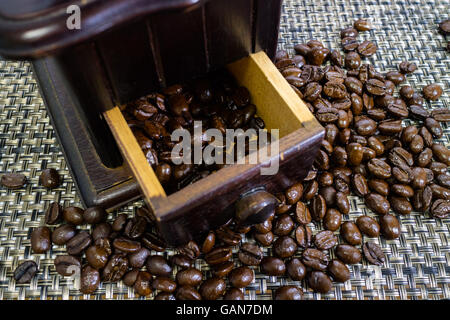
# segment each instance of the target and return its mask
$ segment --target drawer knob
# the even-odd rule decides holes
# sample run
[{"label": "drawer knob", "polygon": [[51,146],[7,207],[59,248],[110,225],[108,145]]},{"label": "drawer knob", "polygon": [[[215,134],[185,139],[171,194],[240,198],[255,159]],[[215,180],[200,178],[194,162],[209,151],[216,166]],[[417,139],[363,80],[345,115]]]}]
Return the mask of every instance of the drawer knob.
[{"label": "drawer knob", "polygon": [[240,226],[248,226],[260,223],[265,221],[273,214],[275,209],[279,202],[279,200],[273,195],[264,190],[258,190],[249,192],[242,196],[242,198],[236,202],[236,218]]}]

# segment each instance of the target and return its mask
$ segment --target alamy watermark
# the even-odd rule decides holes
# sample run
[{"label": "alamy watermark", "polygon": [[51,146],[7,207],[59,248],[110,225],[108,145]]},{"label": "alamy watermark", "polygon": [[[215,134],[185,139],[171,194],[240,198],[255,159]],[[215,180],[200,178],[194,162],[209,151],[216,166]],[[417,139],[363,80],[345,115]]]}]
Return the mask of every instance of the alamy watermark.
[{"label": "alamy watermark", "polygon": [[66,27],[70,30],[80,30],[81,28],[81,10],[79,6],[77,5],[71,5],[67,7],[66,12],[69,16],[66,21]]}]

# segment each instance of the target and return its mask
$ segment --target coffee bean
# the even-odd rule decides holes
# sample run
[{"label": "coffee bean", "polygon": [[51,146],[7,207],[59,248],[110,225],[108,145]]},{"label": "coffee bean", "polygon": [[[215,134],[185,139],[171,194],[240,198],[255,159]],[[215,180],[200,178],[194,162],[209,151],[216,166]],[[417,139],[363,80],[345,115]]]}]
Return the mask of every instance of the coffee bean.
[{"label": "coffee bean", "polygon": [[367,163],[367,167],[370,173],[375,177],[381,179],[386,179],[390,177],[392,173],[391,168],[386,162],[380,159],[376,158],[371,160]]},{"label": "coffee bean", "polygon": [[294,204],[298,202],[301,198],[303,193],[303,185],[300,183],[298,183],[291,186],[291,187],[286,190],[285,194],[287,203],[290,204]]},{"label": "coffee bean", "polygon": [[364,41],[359,45],[357,49],[360,54],[365,57],[371,56],[372,55],[376,53],[377,49],[377,48],[376,44],[370,41]]},{"label": "coffee bean", "polygon": [[62,209],[60,205],[56,202],[52,202],[48,208],[47,208],[44,219],[45,223],[45,224],[52,225],[58,224],[60,222],[62,215]]},{"label": "coffee bean", "polygon": [[27,179],[25,175],[18,173],[7,173],[1,176],[0,184],[9,189],[17,189],[21,188],[27,183]]},{"label": "coffee bean", "polygon": [[122,238],[117,238],[113,240],[113,245],[115,249],[125,253],[133,253],[138,251],[141,249],[141,245],[139,242],[131,240],[121,237]]},{"label": "coffee bean", "polygon": [[347,28],[342,30],[341,30],[340,34],[341,38],[350,37],[357,37],[358,35],[358,31],[354,28]]},{"label": "coffee bean", "polygon": [[396,85],[398,85],[406,80],[406,79],[403,73],[396,71],[391,71],[386,74],[386,78],[391,81]]},{"label": "coffee bean", "polygon": [[436,121],[443,122],[449,122],[450,120],[450,111],[446,108],[437,108],[439,109],[434,109],[431,111],[431,115]]},{"label": "coffee bean", "polygon": [[440,144],[434,143],[431,148],[432,148],[433,154],[435,158],[444,163],[448,166],[450,165],[450,150],[445,147],[445,146]]},{"label": "coffee bean", "polygon": [[356,166],[360,164],[363,158],[363,148],[361,144],[357,143],[349,143],[346,148],[347,150],[348,157],[348,161],[350,165]]},{"label": "coffee bean", "polygon": [[335,259],[333,259],[329,264],[327,269],[330,274],[335,281],[343,283],[350,279],[350,272],[348,268],[344,263],[339,260]]},{"label": "coffee bean", "polygon": [[202,298],[206,300],[216,300],[222,296],[224,295],[226,288],[226,284],[224,280],[216,277],[205,280],[200,287],[199,292]]},{"label": "coffee bean", "polygon": [[138,270],[140,269],[132,269],[131,271],[127,272],[124,276],[122,280],[125,285],[129,287],[133,287],[137,279],[137,277],[140,271]]},{"label": "coffee bean", "polygon": [[294,227],[294,223],[291,217],[287,214],[283,214],[276,219],[272,230],[273,233],[279,236],[287,235],[292,231]]},{"label": "coffee bean", "polygon": [[340,231],[340,233],[343,239],[350,244],[355,245],[359,245],[362,241],[362,236],[357,226],[354,222],[348,221],[342,224]]},{"label": "coffee bean", "polygon": [[101,207],[95,206],[97,207],[92,207],[85,210],[83,214],[83,219],[85,223],[92,224],[97,224],[104,221],[106,219],[107,215],[106,211]]},{"label": "coffee bean", "polygon": [[255,240],[259,242],[261,245],[265,247],[270,246],[270,245],[273,241],[274,237],[273,233],[269,231],[270,232],[264,233],[255,233],[254,236]]},{"label": "coffee bean", "polygon": [[90,245],[92,240],[91,237],[87,231],[81,231],[67,242],[66,245],[67,252],[71,255],[78,255]]},{"label": "coffee bean", "polygon": [[[162,238],[155,234],[150,232],[145,232],[141,239],[141,241],[142,245],[147,248],[151,250],[154,250],[159,252],[163,252],[167,246],[167,245]],[[182,251],[187,253],[189,251],[191,255],[193,251],[192,251],[185,249],[188,251]]]},{"label": "coffee bean", "polygon": [[385,260],[385,256],[382,250],[376,243],[372,242],[365,242],[363,246],[363,252],[366,259],[372,264],[378,265],[379,266],[383,265]]},{"label": "coffee bean", "polygon": [[51,240],[50,242],[51,233],[50,229],[48,227],[42,226],[43,227],[38,227],[33,230],[31,234],[31,247],[33,252],[37,254],[41,253],[45,253],[51,249]]},{"label": "coffee bean", "polygon": [[286,258],[291,256],[295,253],[297,249],[297,245],[293,239],[291,237],[287,236],[282,236],[275,240],[275,241],[273,245],[273,250],[275,254],[276,255],[281,258]]},{"label": "coffee bean", "polygon": [[432,84],[425,86],[423,89],[423,95],[425,99],[435,101],[439,99],[443,92],[442,87],[437,84]]},{"label": "coffee bean", "polygon": [[381,231],[385,238],[389,240],[391,240],[395,239],[399,237],[401,233],[400,225],[399,222],[395,216],[388,214],[387,214],[380,217],[380,221]]},{"label": "coffee bean", "polygon": [[341,214],[338,210],[332,208],[328,208],[327,211],[323,221],[324,228],[327,230],[334,231],[338,230],[341,224],[342,219],[342,215]]},{"label": "coffee bean", "polygon": [[99,287],[100,283],[100,274],[98,273],[100,272],[88,265],[83,268],[81,272],[80,283],[80,291],[85,294],[91,294]]},{"label": "coffee bean", "polygon": [[284,263],[281,259],[273,257],[264,257],[261,262],[260,266],[262,274],[263,273],[272,276],[280,276],[284,275],[286,271],[286,267]]},{"label": "coffee bean", "polygon": [[380,215],[384,215],[388,214],[390,207],[389,201],[383,196],[381,194],[375,193],[369,193],[369,194],[365,196],[365,203],[367,207],[376,213]]},{"label": "coffee bean", "polygon": [[377,79],[371,79],[367,81],[365,85],[367,92],[373,95],[377,96],[381,96],[385,94],[385,88],[386,90],[385,84],[381,81]]},{"label": "coffee bean", "polygon": [[63,213],[63,217],[66,222],[73,225],[80,225],[84,223],[83,216],[84,210],[78,207],[70,206],[72,207],[68,207],[64,208]]},{"label": "coffee bean", "polygon": [[201,249],[202,253],[206,254],[211,251],[215,244],[216,237],[214,232],[212,231],[210,231],[205,238],[205,239],[203,242],[202,247]]},{"label": "coffee bean", "polygon": [[230,284],[234,287],[238,288],[242,288],[246,287],[252,283],[254,278],[254,274],[252,270],[248,267],[243,266],[235,269],[230,273],[229,278]]},{"label": "coffee bean", "polygon": [[337,243],[337,238],[333,233],[333,232],[326,230],[328,231],[321,231],[315,235],[314,245],[320,250],[327,250],[333,248]]},{"label": "coffee bean", "polygon": [[22,284],[31,282],[38,270],[38,268],[37,264],[33,261],[24,261],[15,269],[14,274],[14,280],[15,280],[17,284]]},{"label": "coffee bean", "polygon": [[225,246],[221,246],[215,248],[207,254],[205,255],[205,259],[208,264],[213,265],[219,264],[229,260],[232,256],[232,252],[230,247]]},{"label": "coffee bean", "polygon": [[274,300],[302,300],[303,298],[303,293],[302,289],[296,286],[292,285],[288,285],[277,288],[274,295]]},{"label": "coffee bean", "polygon": [[407,61],[402,61],[399,65],[399,70],[404,74],[408,74],[412,73],[417,70],[417,66],[415,63]]},{"label": "coffee bean", "polygon": [[59,186],[61,182],[60,180],[60,176],[56,169],[50,168],[46,169],[44,169],[41,173],[39,180],[42,185],[47,188],[54,188]]},{"label": "coffee bean", "polygon": [[441,127],[440,123],[433,118],[426,118],[425,121],[425,125],[426,127],[435,138],[441,138],[443,134],[443,131]]},{"label": "coffee bean", "polygon": [[238,257],[241,262],[246,265],[251,265],[255,266],[260,264],[263,257],[263,253],[261,248],[256,245],[255,245],[248,243],[244,243],[241,247],[239,252]]},{"label": "coffee bean", "polygon": [[166,277],[157,277],[151,282],[153,290],[156,290],[169,293],[173,293],[176,289],[177,285],[176,282]]},{"label": "coffee bean", "polygon": [[152,293],[151,285],[152,275],[149,273],[144,271],[140,271],[137,275],[136,280],[133,287],[134,287],[134,291],[140,296],[147,296]]},{"label": "coffee bean", "polygon": [[150,255],[150,250],[149,250],[145,248],[142,248],[135,252],[130,254],[129,257],[128,256],[130,266],[134,268],[142,268],[144,265],[147,259]]},{"label": "coffee bean", "polygon": [[81,269],[81,262],[79,258],[74,256],[68,255],[59,255],[54,259],[54,263],[56,271],[61,275],[64,276],[71,276],[78,273]]},{"label": "coffee bean", "polygon": [[307,226],[298,226],[295,231],[295,238],[297,243],[300,247],[305,248],[309,247],[311,245],[312,237],[311,229]]},{"label": "coffee bean", "polygon": [[380,227],[377,221],[374,219],[368,216],[361,216],[357,218],[356,223],[357,226],[360,231],[365,235],[369,237],[378,237],[380,233]]},{"label": "coffee bean", "polygon": [[63,245],[65,244],[76,235],[76,228],[70,225],[62,225],[54,229],[51,236],[52,242],[57,245]]},{"label": "coffee bean", "polygon": [[326,48],[322,47],[313,47],[308,53],[307,58],[309,63],[313,65],[319,66],[323,64],[326,60],[330,52],[330,50]]},{"label": "coffee bean", "polygon": [[311,201],[310,206],[310,210],[312,218],[316,221],[318,221],[322,220],[326,213],[327,208],[326,205],[324,197],[320,195],[316,195]]},{"label": "coffee bean", "polygon": [[95,241],[102,238],[107,238],[111,235],[111,231],[112,229],[110,224],[106,222],[105,223],[101,223],[97,225],[96,226],[93,230],[92,233],[92,237],[94,241]]},{"label": "coffee bean", "polygon": [[177,291],[176,294],[176,299],[179,300],[200,300],[203,298],[202,297],[198,291],[194,288],[190,286],[180,286]]},{"label": "coffee bean", "polygon": [[299,258],[293,258],[287,262],[286,267],[287,272],[290,278],[295,281],[299,281],[303,280],[306,275],[306,268]]},{"label": "coffee bean", "polygon": [[129,220],[128,220],[124,228],[124,235],[133,240],[141,238],[144,234],[147,226],[147,222],[145,218],[137,216],[133,218]]},{"label": "coffee bean", "polygon": [[328,262],[328,258],[325,252],[316,249],[308,248],[303,252],[302,257],[302,261],[305,266],[312,268],[315,270],[319,270],[323,271],[326,270]]},{"label": "coffee bean", "polygon": [[354,28],[359,31],[368,31],[372,29],[372,26],[370,22],[364,19],[360,19],[354,22]]},{"label": "coffee bean", "polygon": [[148,257],[146,264],[147,269],[151,274],[159,276],[170,276],[172,272],[172,268],[169,264],[165,258],[159,255],[153,255]]},{"label": "coffee bean", "polygon": [[308,279],[308,283],[311,288],[315,291],[321,293],[326,293],[330,291],[332,287],[332,282],[331,280],[324,272],[320,271],[313,271],[309,274]]},{"label": "coffee bean", "polygon": [[86,251],[86,258],[91,267],[98,270],[104,267],[108,261],[108,257],[109,255],[107,251],[103,247],[96,245],[94,245],[89,247]]},{"label": "coffee bean", "polygon": [[335,254],[341,261],[347,264],[356,264],[360,262],[361,260],[361,252],[355,247],[351,245],[343,244],[339,244],[336,248]]},{"label": "coffee bean", "polygon": [[430,211],[433,217],[435,217],[441,219],[447,218],[450,212],[450,202],[447,198],[446,200],[442,199],[438,199],[433,202],[433,203]]},{"label": "coffee bean", "polygon": [[[353,51],[349,51],[345,56],[345,64],[346,68],[351,69],[357,69],[360,67],[361,63],[361,59],[359,54]],[[368,50],[367,53],[370,53],[370,50],[374,51],[373,50],[374,47],[370,47],[373,49]]]}]

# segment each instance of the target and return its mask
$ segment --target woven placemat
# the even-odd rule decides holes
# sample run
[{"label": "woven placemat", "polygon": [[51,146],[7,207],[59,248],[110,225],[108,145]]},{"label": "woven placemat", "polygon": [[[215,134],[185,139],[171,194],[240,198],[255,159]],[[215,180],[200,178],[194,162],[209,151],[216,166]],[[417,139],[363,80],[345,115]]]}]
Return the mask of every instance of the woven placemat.
[{"label": "woven placemat", "polygon": [[[80,201],[54,133],[28,63],[22,62],[0,61],[0,173],[14,171],[24,173],[30,181],[26,188],[13,192],[0,188],[0,299],[137,299],[134,291],[121,283],[103,283],[94,295],[83,295],[75,288],[73,279],[59,276],[54,269],[53,260],[56,255],[65,253],[65,248],[56,246],[44,255],[32,255],[30,248],[30,228],[38,226],[48,204],[53,201],[58,201],[66,206],[70,204],[79,205]],[[400,62],[405,59],[415,62],[420,69],[407,79],[413,87],[419,89],[432,82],[440,83],[444,89],[443,97],[429,107],[450,107],[450,54],[445,51],[446,41],[437,31],[437,23],[449,18],[450,0],[375,0],[371,1],[347,0],[285,0],[281,21],[279,42],[281,47],[291,52],[294,45],[312,39],[322,40],[328,48],[339,48],[339,31],[359,18],[370,18],[376,27],[374,31],[362,33],[361,37],[376,41],[379,48],[377,54],[370,59],[380,71],[395,70]],[[450,219],[436,220],[427,216],[414,213],[406,217],[400,217],[403,232],[399,239],[390,242],[381,238],[376,240],[387,256],[387,261],[381,268],[364,263],[351,266],[351,280],[343,284],[334,284],[333,290],[325,295],[315,294],[305,286],[305,299],[435,299],[450,298]],[[245,291],[246,299],[271,299],[273,289],[285,284],[304,285],[283,277],[265,277],[255,268],[256,280]],[[32,258],[39,266],[39,272],[30,284],[18,285],[12,278],[13,271],[21,261]],[[65,177],[61,187],[50,191],[38,185],[38,178],[42,169],[51,167],[56,169]],[[353,220],[363,214],[371,215],[359,198],[351,197],[351,214],[344,216],[345,220]],[[450,146],[450,128],[443,123],[445,133],[441,141]],[[142,203],[138,202],[118,211],[133,214],[133,207]],[[198,259],[195,267],[207,270],[206,264]],[[111,215],[111,221],[117,212]]]}]

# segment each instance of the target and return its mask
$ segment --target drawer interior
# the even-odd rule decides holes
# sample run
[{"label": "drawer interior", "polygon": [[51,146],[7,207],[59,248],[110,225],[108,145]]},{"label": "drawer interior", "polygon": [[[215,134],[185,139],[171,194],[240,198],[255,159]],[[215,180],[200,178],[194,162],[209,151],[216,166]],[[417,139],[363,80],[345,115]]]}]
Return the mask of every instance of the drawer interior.
[{"label": "drawer interior", "polygon": [[[318,123],[305,105],[278,71],[272,62],[263,51],[242,59],[229,65],[228,68],[240,85],[247,87],[251,95],[252,103],[256,105],[258,114],[265,122],[267,130],[279,129],[280,145],[280,154],[276,156],[283,160],[284,152],[288,156],[297,151],[301,141],[322,135],[323,129]],[[202,201],[206,201],[218,193],[225,193],[223,186],[239,186],[240,179],[249,172],[255,175],[259,165],[242,164],[226,167],[168,196],[159,182],[154,171],[147,161],[119,108],[119,106],[104,112],[104,117],[110,127],[113,134],[123,155],[137,179],[147,203],[154,213],[158,221],[174,219],[182,214],[183,210],[187,208],[191,209]]]}]

